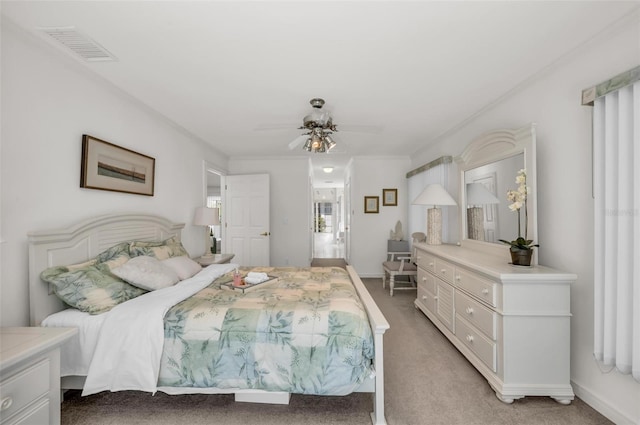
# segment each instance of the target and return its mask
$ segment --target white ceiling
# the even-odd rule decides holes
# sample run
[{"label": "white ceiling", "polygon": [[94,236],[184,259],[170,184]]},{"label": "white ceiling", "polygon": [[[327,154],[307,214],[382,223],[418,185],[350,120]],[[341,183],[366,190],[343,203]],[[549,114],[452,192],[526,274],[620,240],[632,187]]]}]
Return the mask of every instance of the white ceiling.
[{"label": "white ceiling", "polygon": [[[74,1],[2,1],[1,14],[44,41],[39,27],[74,26],[116,56],[116,62],[78,62],[228,156],[311,156],[322,187],[328,180],[338,180],[350,156],[411,155],[429,143],[433,143],[629,13],[640,2],[590,1],[448,1],[390,1],[296,2],[192,1]],[[337,154],[308,154],[299,149],[290,151],[286,145],[301,134],[302,117],[310,110],[309,99],[323,97],[339,130]],[[333,164],[336,168],[332,178],[321,172],[320,167]]]}]

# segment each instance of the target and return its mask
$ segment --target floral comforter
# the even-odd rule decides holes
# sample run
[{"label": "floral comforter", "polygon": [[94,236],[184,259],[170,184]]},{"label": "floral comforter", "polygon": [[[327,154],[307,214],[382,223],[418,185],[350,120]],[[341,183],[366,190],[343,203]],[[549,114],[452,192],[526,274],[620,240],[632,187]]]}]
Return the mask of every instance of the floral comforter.
[{"label": "floral comforter", "polygon": [[280,279],[246,293],[221,288],[220,284],[232,280],[232,273],[225,274],[197,293],[172,307],[165,316],[164,325],[165,338],[159,373],[158,387],[205,387],[251,389],[308,394],[342,395],[352,393],[370,372],[374,353],[373,339],[367,316],[346,271],[340,268],[240,268],[245,275],[248,271],[265,272]]}]

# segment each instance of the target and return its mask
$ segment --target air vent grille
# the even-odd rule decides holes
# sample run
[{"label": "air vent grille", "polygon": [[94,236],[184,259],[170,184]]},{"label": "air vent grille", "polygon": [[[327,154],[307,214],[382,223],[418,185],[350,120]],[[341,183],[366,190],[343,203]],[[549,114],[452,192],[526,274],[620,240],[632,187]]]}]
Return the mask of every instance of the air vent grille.
[{"label": "air vent grille", "polygon": [[75,53],[84,60],[89,62],[104,61],[113,61],[118,60],[112,54],[96,42],[73,27],[56,27],[52,28],[39,28],[39,30],[48,36],[54,41]]}]

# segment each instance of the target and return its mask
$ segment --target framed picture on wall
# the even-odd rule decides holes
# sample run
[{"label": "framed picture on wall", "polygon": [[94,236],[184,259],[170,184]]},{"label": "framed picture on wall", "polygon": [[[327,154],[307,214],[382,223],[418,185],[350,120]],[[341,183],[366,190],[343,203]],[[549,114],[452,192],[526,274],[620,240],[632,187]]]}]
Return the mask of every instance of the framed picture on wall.
[{"label": "framed picture on wall", "polygon": [[79,187],[153,196],[154,192],[154,181],[155,159],[151,157],[133,151],[96,138],[88,135],[83,135],[82,144],[81,179]]},{"label": "framed picture on wall", "polygon": [[397,189],[383,189],[383,206],[397,206]]},{"label": "framed picture on wall", "polygon": [[379,211],[379,197],[377,196],[365,196],[364,199],[364,212],[367,213],[378,213]]}]

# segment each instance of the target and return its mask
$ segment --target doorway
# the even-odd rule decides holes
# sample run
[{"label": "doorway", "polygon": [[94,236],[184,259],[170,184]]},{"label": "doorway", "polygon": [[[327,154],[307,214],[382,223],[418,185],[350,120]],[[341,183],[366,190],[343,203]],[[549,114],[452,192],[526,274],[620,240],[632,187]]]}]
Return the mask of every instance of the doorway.
[{"label": "doorway", "polygon": [[344,188],[340,187],[332,187],[330,188],[319,188],[313,189],[314,196],[312,213],[313,233],[313,259],[345,259],[344,230]]}]

